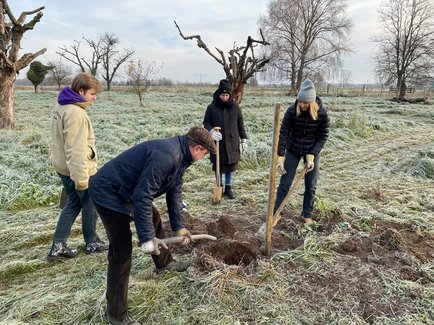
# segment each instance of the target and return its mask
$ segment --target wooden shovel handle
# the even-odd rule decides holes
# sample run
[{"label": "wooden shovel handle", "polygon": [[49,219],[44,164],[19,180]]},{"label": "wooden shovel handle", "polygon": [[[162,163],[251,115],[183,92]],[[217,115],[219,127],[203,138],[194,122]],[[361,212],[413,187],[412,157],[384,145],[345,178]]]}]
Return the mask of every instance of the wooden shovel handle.
[{"label": "wooden shovel handle", "polygon": [[[219,188],[221,186],[220,181],[220,160],[219,145],[219,141],[216,141],[216,186]],[[214,127],[214,130],[219,132],[221,129],[221,127]]]},{"label": "wooden shovel handle", "polygon": [[[163,238],[162,241],[167,245],[169,245],[179,243],[183,241],[184,237],[185,236],[175,236],[173,237]],[[196,235],[191,235],[191,237],[192,241],[205,239],[210,240],[216,240],[218,239],[214,236],[213,236],[206,234],[198,234]]]}]

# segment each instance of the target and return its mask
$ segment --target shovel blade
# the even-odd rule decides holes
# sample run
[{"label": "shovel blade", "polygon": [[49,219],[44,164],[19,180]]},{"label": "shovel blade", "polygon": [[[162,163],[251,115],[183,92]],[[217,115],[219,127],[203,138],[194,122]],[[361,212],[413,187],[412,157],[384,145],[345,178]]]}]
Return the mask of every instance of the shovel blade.
[{"label": "shovel blade", "polygon": [[212,203],[215,204],[219,204],[221,202],[223,190],[223,187],[215,187],[213,193]]}]

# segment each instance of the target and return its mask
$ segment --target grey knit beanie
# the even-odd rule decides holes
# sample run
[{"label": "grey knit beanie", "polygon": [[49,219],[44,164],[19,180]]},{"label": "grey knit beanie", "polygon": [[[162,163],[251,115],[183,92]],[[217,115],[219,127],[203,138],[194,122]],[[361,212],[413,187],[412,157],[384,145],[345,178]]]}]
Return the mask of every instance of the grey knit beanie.
[{"label": "grey knit beanie", "polygon": [[314,102],[316,99],[316,94],[315,87],[312,81],[308,79],[307,79],[302,82],[300,89],[297,96],[297,100],[305,102]]}]

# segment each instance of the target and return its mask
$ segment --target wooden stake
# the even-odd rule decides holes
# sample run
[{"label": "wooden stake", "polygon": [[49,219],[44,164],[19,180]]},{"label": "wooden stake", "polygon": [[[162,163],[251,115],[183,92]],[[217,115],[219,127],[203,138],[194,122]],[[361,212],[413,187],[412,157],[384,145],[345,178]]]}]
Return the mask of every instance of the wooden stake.
[{"label": "wooden stake", "polygon": [[273,215],[274,206],[276,194],[275,184],[276,182],[276,175],[277,153],[279,136],[280,126],[280,113],[282,106],[279,102],[275,104],[274,119],[274,128],[272,146],[272,152],[270,164],[269,188],[268,203],[268,207],[266,225],[266,237],[264,253],[267,257],[270,254],[272,241],[272,232],[273,228],[272,224],[274,220]]}]

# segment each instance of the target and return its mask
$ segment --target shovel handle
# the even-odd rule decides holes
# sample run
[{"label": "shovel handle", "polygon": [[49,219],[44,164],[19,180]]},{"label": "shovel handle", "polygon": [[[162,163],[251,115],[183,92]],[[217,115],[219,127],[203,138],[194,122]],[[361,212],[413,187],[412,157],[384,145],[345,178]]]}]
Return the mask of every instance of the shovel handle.
[{"label": "shovel handle", "polygon": [[[220,181],[220,160],[219,145],[219,141],[216,141],[216,183],[217,187],[219,187],[221,186]],[[221,127],[214,127],[214,130],[218,132],[221,130]]]},{"label": "shovel handle", "polygon": [[[183,241],[184,240],[184,236],[175,236],[173,237],[163,238],[162,241],[167,245],[169,245],[179,243]],[[192,241],[204,239],[211,240],[216,240],[218,239],[214,236],[213,236],[206,234],[198,234],[196,235],[191,235],[191,237]]]}]

